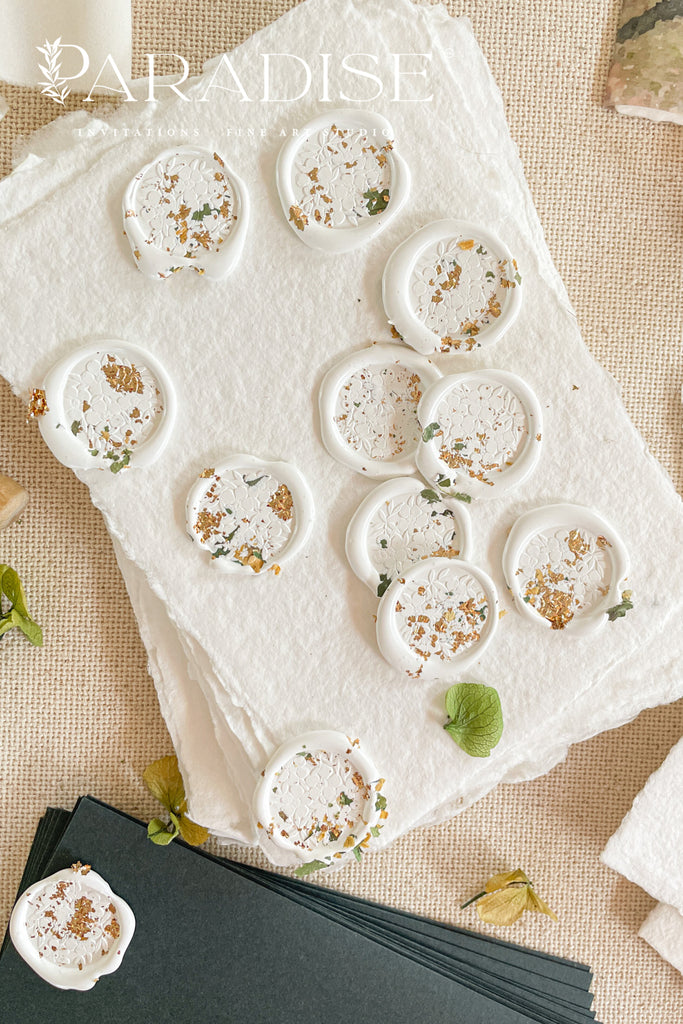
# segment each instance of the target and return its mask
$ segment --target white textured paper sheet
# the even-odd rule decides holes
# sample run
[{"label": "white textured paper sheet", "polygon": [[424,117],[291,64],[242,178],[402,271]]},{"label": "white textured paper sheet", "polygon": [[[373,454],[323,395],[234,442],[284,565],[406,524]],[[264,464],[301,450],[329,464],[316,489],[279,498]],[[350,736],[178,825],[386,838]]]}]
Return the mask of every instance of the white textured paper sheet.
[{"label": "white textured paper sheet", "polygon": [[[550,259],[496,89],[466,20],[451,20],[441,7],[414,7],[406,0],[349,0],[334,4],[309,0],[235,50],[232,59],[250,96],[260,96],[258,53],[297,52],[316,68],[319,52],[356,53],[359,39],[369,39],[387,79],[391,52],[432,53],[428,80],[413,83],[434,94],[431,103],[394,102],[385,95],[370,105],[392,122],[397,147],[411,166],[412,190],[406,206],[383,234],[359,252],[325,257],[302,245],[283,219],[274,185],[275,159],[286,134],[323,109],[316,91],[296,103],[244,103],[224,92],[205,103],[174,100],[117,116],[119,126],[141,116],[154,131],[80,141],[76,174],[63,153],[24,173],[46,194],[1,228],[5,273],[0,284],[0,369],[20,394],[37,385],[52,361],[90,337],[121,337],[151,349],[177,382],[180,410],[175,435],[160,462],[142,472],[81,474],[127,560],[121,562],[150,652],[161,704],[179,753],[195,816],[217,831],[248,839],[246,798],[268,755],[287,737],[311,728],[342,729],[360,737],[386,779],[390,813],[382,841],[460,811],[501,781],[516,781],[546,771],[563,757],[569,744],[626,721],[643,708],[683,694],[680,578],[683,547],[683,510],[675,491],[626,416],[614,381],[594,362],[580,337],[564,288]],[[334,461],[322,447],[316,410],[317,389],[326,369],[344,353],[390,338],[380,296],[381,272],[392,249],[418,226],[445,216],[479,222],[504,238],[521,263],[524,300],[518,323],[488,353],[436,358],[443,372],[495,366],[524,376],[542,402],[545,438],[540,464],[528,481],[508,496],[472,506],[473,560],[494,577],[505,612],[494,641],[467,676],[497,686],[506,718],[503,738],[489,759],[469,759],[443,730],[445,685],[403,678],[380,659],[373,634],[377,602],[346,564],[343,543],[347,520],[373,485]],[[222,154],[247,184],[254,211],[242,263],[227,281],[214,285],[186,273],[153,283],[137,272],[121,232],[120,197],[133,173],[169,143],[168,130]],[[635,610],[591,638],[573,638],[521,620],[507,596],[499,562],[507,531],[521,512],[557,500],[588,504],[607,517],[630,549]],[[242,449],[262,458],[293,460],[307,477],[316,501],[316,525],[307,549],[277,577],[242,579],[220,575],[184,532],[184,500],[199,470]],[[147,615],[131,581],[143,575],[164,616]],[[219,769],[222,748],[231,786],[207,785],[207,756]],[[26,301],[25,282],[40,281],[40,301]],[[204,703],[194,716],[193,695]]]},{"label": "white textured paper sheet", "polygon": [[660,768],[651,775],[642,791],[636,797],[632,807],[607,845],[600,859],[638,885],[660,902],[644,923],[639,934],[683,974],[683,738],[672,750]]}]

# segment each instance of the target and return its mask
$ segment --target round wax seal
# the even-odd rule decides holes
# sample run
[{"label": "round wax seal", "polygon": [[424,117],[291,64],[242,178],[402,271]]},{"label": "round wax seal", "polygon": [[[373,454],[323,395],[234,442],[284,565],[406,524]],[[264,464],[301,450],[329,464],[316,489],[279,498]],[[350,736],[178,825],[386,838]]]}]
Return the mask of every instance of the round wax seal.
[{"label": "round wax seal", "polygon": [[249,209],[247,192],[243,183],[218,154],[195,147],[181,147],[163,152],[138,172],[128,186],[123,197],[124,233],[128,239],[138,270],[154,280],[164,279],[183,269],[189,269],[211,280],[222,280],[231,272],[241,256],[247,230]]},{"label": "round wax seal", "polygon": [[379,649],[389,664],[415,678],[448,682],[457,678],[463,670],[479,658],[489,643],[495,631],[498,618],[498,598],[493,581],[481,570],[468,562],[438,558],[429,558],[412,566],[390,584],[379,604],[376,627]]},{"label": "round wax seal", "polygon": [[420,473],[442,492],[464,492],[471,497],[484,498],[497,496],[526,479],[533,470],[540,456],[542,437],[541,409],[535,395],[522,379],[511,373],[494,370],[481,370],[444,377],[429,388],[421,400],[418,411],[422,432],[416,460]]},{"label": "round wax seal", "polygon": [[586,507],[569,504],[556,504],[535,509],[521,516],[510,531],[503,553],[503,570],[517,610],[526,618],[546,628],[584,636],[602,627],[607,620],[607,611],[620,603],[622,590],[629,570],[628,553],[614,528],[600,515]]},{"label": "round wax seal", "polygon": [[296,467],[286,462],[266,462],[248,454],[237,454],[215,467],[204,469],[189,493],[186,504],[187,530],[191,538],[210,554],[213,565],[221,572],[255,576],[267,568],[279,573],[280,566],[299,552],[309,538],[314,516],[313,500],[305,479]]},{"label": "round wax seal", "polygon": [[57,459],[72,469],[103,469],[115,474],[130,468],[140,468],[149,465],[159,457],[169,438],[175,417],[176,405],[173,386],[163,366],[148,352],[120,340],[101,341],[72,353],[54,366],[45,379],[43,409],[37,417],[42,436]]},{"label": "round wax seal", "polygon": [[128,904],[113,892],[107,882],[97,873],[79,863],[55,873],[31,886],[21,895],[14,908],[10,921],[10,935],[17,952],[38,975],[54,987],[84,991],[92,988],[101,976],[117,970],[135,931],[135,918]]},{"label": "round wax seal", "polygon": [[415,455],[421,432],[417,416],[418,403],[427,387],[442,376],[440,372],[430,361],[398,345],[390,344],[372,346],[344,357],[328,371],[322,383],[319,396],[322,439],[329,454],[356,471],[371,476],[409,475],[415,471]]},{"label": "round wax seal", "polygon": [[471,351],[476,348],[489,346],[499,339],[515,320],[521,304],[521,277],[515,260],[504,244],[491,233],[477,226],[456,220],[440,220],[419,229],[395,250],[384,269],[382,289],[386,316],[407,343],[423,354]]},{"label": "round wax seal", "polygon": [[410,477],[386,481],[375,488],[362,502],[349,524],[346,536],[346,552],[349,563],[356,575],[380,598],[391,581],[402,574],[412,564],[433,557],[468,559],[470,546],[470,518],[465,505],[456,499],[440,496],[421,481]]},{"label": "round wax seal", "polygon": [[279,861],[294,864],[317,862],[320,868],[337,863],[352,853],[359,861],[362,853],[379,831],[386,815],[386,800],[381,792],[384,783],[371,761],[361,750],[359,741],[336,731],[320,731],[305,734],[289,741],[277,750],[264,770],[254,795],[254,810],[259,840],[269,857],[275,855]]},{"label": "round wax seal", "polygon": [[382,230],[403,205],[409,191],[409,172],[406,164],[395,151],[391,124],[381,116],[365,110],[336,110],[317,117],[299,129],[284,145],[278,157],[276,179],[284,214],[293,231],[306,244],[315,249],[333,252],[346,252],[366,242]]}]

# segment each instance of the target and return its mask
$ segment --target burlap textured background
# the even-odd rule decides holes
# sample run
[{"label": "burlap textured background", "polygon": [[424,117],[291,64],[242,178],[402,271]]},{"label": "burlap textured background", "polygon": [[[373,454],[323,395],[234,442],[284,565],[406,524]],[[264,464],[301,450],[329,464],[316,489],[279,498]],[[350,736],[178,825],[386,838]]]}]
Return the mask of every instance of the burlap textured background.
[{"label": "burlap textured background", "polygon": [[[681,416],[683,285],[681,270],[683,133],[679,127],[620,118],[600,107],[621,0],[451,0],[450,12],[469,15],[504,96],[509,120],[553,254],[574,303],[587,345],[621,383],[629,413],[679,488],[683,487]],[[0,388],[0,471],[21,480],[32,496],[25,516],[0,537],[0,559],[15,565],[26,582],[32,611],[45,627],[46,647],[35,651],[19,636],[4,638],[0,652],[0,926],[8,915],[37,820],[47,804],[71,806],[76,796],[87,791],[136,815],[151,816],[155,809],[139,778],[146,763],[170,750],[134,620],[104,526],[82,486],[54,460],[4,384]],[[530,919],[504,932],[506,937],[594,964],[597,1017],[606,1024],[678,1024],[683,1018],[683,979],[635,935],[653,902],[645,893],[599,864],[598,855],[645,781],[683,732],[683,703],[644,712],[634,723],[575,747],[564,764],[536,782],[499,789],[454,821],[409,835],[391,849],[339,874],[330,884],[449,921],[478,927],[475,912],[457,910],[491,873],[523,866],[560,916],[560,924]],[[207,57],[236,44],[292,6],[292,0],[133,0],[135,71],[144,73],[144,52],[168,50],[186,55],[196,72]],[[55,105],[32,90],[1,87],[12,108],[0,126],[0,173],[9,172],[13,142],[55,117]],[[25,281],[26,302],[39,301],[39,282]],[[80,100],[71,96],[67,107],[79,109]],[[666,531],[666,522],[652,523],[652,529]]]}]

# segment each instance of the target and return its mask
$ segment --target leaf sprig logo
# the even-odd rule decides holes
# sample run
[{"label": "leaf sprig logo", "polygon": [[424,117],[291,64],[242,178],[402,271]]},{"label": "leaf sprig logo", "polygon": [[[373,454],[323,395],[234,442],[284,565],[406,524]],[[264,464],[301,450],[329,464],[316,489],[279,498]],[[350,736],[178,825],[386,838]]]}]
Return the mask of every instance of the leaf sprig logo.
[{"label": "leaf sprig logo", "polygon": [[66,83],[67,79],[60,76],[62,50],[61,37],[58,37],[52,44],[46,39],[44,47],[36,47],[45,58],[45,65],[39,63],[39,67],[46,80],[38,83],[42,86],[41,92],[47,95],[59,104],[64,105],[65,98],[69,95],[70,89]]}]

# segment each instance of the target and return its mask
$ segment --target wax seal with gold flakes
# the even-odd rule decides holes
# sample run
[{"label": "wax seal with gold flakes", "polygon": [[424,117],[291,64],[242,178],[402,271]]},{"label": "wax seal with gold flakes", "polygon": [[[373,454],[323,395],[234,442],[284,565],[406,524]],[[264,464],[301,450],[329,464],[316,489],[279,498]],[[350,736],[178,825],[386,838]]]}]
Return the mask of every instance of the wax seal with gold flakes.
[{"label": "wax seal with gold flakes", "polygon": [[604,625],[622,602],[629,568],[628,554],[622,541],[608,521],[588,507],[570,504],[556,504],[535,509],[521,516],[511,529],[503,553],[503,572],[517,610],[527,619],[543,627],[576,635],[590,634]]},{"label": "wax seal with gold flakes", "polygon": [[[41,389],[35,389],[32,407],[44,439],[55,456],[64,464],[75,470],[98,469],[116,473],[149,465],[161,455],[172,430],[176,408],[173,385],[163,366],[151,353],[121,340],[99,341],[69,354],[50,370]],[[35,400],[36,392],[41,396],[39,406]]]},{"label": "wax seal with gold flakes", "polygon": [[248,226],[249,202],[245,185],[217,153],[194,147],[180,147],[164,151],[137,173],[128,186],[123,197],[123,227],[138,269],[153,280],[164,279],[183,269],[190,269],[212,281],[222,280],[233,270],[241,255]]},{"label": "wax seal with gold flakes", "polygon": [[300,866],[296,874],[302,875],[331,866],[347,863],[351,856],[360,861],[365,850],[379,835],[384,820],[387,816],[384,782],[370,759],[361,749],[359,741],[340,732],[324,730],[304,734],[286,742],[275,752],[262,772],[255,791],[253,805],[259,843],[272,861],[281,865]]},{"label": "wax seal with gold flakes", "polygon": [[314,507],[311,493],[304,477],[294,465],[284,462],[266,462],[248,454],[237,454],[214,467],[204,469],[190,490],[186,504],[187,530],[191,538],[210,555],[211,563],[218,571],[251,577],[265,575],[269,569],[277,575],[282,565],[300,551],[309,537],[314,517]]},{"label": "wax seal with gold flakes", "polygon": [[440,371],[428,360],[396,344],[372,346],[344,357],[327,372],[320,389],[319,400],[322,440],[331,455],[357,472],[376,477],[407,475],[415,473],[415,455],[421,433],[417,415],[418,404],[427,387],[442,377]]},{"label": "wax seal with gold flakes", "polygon": [[384,658],[394,667],[417,679],[450,682],[458,678],[461,672],[480,657],[493,637],[498,619],[498,600],[495,587],[489,576],[476,566],[464,561],[439,557],[423,560],[410,567],[390,584],[379,603],[376,626],[378,646]]},{"label": "wax seal with gold flakes", "polygon": [[456,220],[443,220],[431,223],[415,232],[394,251],[385,268],[382,285],[383,301],[387,317],[407,344],[424,354],[457,352],[462,353],[489,346],[499,339],[515,320],[521,304],[521,277],[516,261],[503,242],[483,228]]},{"label": "wax seal with gold flakes", "polygon": [[530,387],[516,374],[495,370],[478,370],[443,377],[425,392],[418,407],[418,416],[422,430],[416,460],[419,471],[430,484],[445,494],[457,493],[466,498],[496,497],[525,480],[533,470],[540,456],[542,440],[542,418],[539,402]]},{"label": "wax seal with gold flakes", "polygon": [[298,238],[313,249],[341,253],[354,249],[375,236],[393,218],[408,197],[410,179],[408,167],[395,150],[392,127],[385,118],[368,110],[341,109],[320,115],[302,127],[286,141],[278,157],[276,182],[285,217]]},{"label": "wax seal with gold flakes", "polygon": [[76,863],[70,868],[59,871],[29,887],[20,897],[13,910],[9,927],[11,940],[20,956],[45,981],[57,988],[85,991],[91,989],[101,976],[112,973],[119,967],[135,930],[135,918],[128,904],[112,891],[107,882],[87,865]]},{"label": "wax seal with gold flakes", "polygon": [[400,478],[386,481],[375,488],[361,503],[350,522],[346,534],[346,552],[349,563],[356,575],[380,598],[391,581],[401,575],[410,565],[432,557],[468,559],[470,551],[470,517],[465,504],[457,499],[439,495],[422,481],[414,478]]}]

